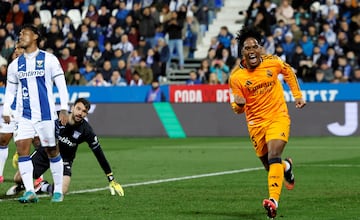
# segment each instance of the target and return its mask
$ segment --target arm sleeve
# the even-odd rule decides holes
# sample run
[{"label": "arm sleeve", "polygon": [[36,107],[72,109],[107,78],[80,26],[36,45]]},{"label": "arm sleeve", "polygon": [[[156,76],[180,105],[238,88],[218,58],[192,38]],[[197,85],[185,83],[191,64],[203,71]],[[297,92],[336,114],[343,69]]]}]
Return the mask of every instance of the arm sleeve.
[{"label": "arm sleeve", "polygon": [[11,112],[11,106],[13,102],[16,95],[17,90],[18,82],[16,75],[17,68],[15,64],[15,61],[14,61],[10,63],[8,67],[7,78],[7,85],[5,89],[5,94],[3,108],[3,115],[6,116],[10,116]]},{"label": "arm sleeve", "polygon": [[69,98],[68,91],[66,86],[66,82],[64,72],[62,68],[58,59],[53,55],[51,57],[51,64],[52,62],[51,68],[52,76],[56,86],[58,89],[60,100],[61,110],[68,110],[68,106]]},{"label": "arm sleeve", "polygon": [[289,86],[294,98],[302,98],[302,94],[300,88],[296,75],[292,68],[288,63],[281,61],[282,65],[282,69],[281,73],[284,75],[284,79],[285,81]]},{"label": "arm sleeve", "polygon": [[92,150],[94,154],[97,159],[98,162],[103,170],[105,174],[109,174],[112,173],[110,166],[106,158],[100,145],[99,143],[98,146],[96,148],[92,148]]},{"label": "arm sleeve", "polygon": [[244,112],[245,107],[244,106],[240,106],[235,103],[234,99],[234,95],[237,95],[241,97],[244,97],[241,91],[240,87],[234,78],[235,78],[234,74],[233,73],[230,75],[229,82],[229,86],[230,104],[232,109],[236,114],[240,114]]},{"label": "arm sleeve", "polygon": [[58,75],[58,76],[54,78],[55,83],[57,88],[58,88],[60,100],[61,108],[61,110],[68,110],[68,107],[69,97],[66,85],[66,83],[64,75],[62,74],[63,75]]},{"label": "arm sleeve", "polygon": [[93,152],[99,164],[103,170],[105,174],[109,174],[112,173],[111,167],[110,166],[104,154],[97,137],[93,131],[90,125],[88,125],[86,135],[86,141]]}]

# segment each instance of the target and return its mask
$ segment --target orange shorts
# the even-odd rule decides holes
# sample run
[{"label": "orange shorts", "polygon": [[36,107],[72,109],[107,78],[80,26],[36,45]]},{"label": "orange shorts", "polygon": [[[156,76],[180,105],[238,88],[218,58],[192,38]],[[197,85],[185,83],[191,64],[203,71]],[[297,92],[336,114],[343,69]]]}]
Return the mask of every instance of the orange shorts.
[{"label": "orange shorts", "polygon": [[264,156],[268,151],[266,143],[270,141],[271,140],[284,140],[282,141],[288,142],[288,140],[290,132],[290,119],[287,117],[278,117],[280,118],[276,118],[272,121],[262,126],[254,127],[250,127],[248,128],[251,141],[252,141],[255,152],[258,157]]}]

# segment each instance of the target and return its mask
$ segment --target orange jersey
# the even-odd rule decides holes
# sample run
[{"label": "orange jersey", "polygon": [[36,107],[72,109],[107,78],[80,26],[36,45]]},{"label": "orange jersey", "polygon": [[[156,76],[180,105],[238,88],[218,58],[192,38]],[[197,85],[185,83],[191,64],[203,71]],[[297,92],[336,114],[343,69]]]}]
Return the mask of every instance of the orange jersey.
[{"label": "orange jersey", "polygon": [[[285,82],[289,85],[292,93],[295,98],[301,98],[302,96],[296,76],[291,67],[277,56],[273,55],[263,55],[261,64],[253,70],[245,68],[244,66],[240,66],[233,70],[229,79],[229,83],[232,109],[237,113],[245,112],[248,126],[258,126],[268,122],[273,118],[279,116],[284,116],[289,117],[286,102],[284,96],[282,84],[278,79],[278,74],[283,74]],[[246,103],[243,109],[237,106],[233,101],[233,95],[244,97],[246,101]]]}]

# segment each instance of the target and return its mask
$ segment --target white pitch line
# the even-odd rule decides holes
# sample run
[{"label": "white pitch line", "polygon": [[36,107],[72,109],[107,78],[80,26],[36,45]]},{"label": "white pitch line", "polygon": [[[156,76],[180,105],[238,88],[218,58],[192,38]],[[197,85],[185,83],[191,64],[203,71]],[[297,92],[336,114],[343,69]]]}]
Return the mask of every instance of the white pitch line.
[{"label": "white pitch line", "polygon": [[[126,184],[122,185],[123,188],[130,187],[146,185],[158,184],[161,183],[178,181],[185,180],[201,178],[208,177],[224,175],[239,173],[254,171],[262,169],[265,169],[262,167],[258,167],[254,168],[248,168],[237,170],[226,171],[220,172],[211,173],[203,174],[188,176],[173,178],[155,180],[143,182]],[[86,190],[81,190],[69,192],[68,194],[76,194],[83,193],[100,191],[109,189],[107,188],[109,187],[101,187],[103,188],[98,188]]]},{"label": "white pitch line", "polygon": [[[226,171],[210,173],[195,175],[181,177],[164,179],[155,180],[136,183],[125,184],[121,186],[124,188],[129,187],[148,185],[157,184],[168,182],[172,182],[185,180],[202,178],[207,177],[226,175],[240,173],[249,172],[264,169],[263,167],[256,167],[254,168],[245,168],[243,169]],[[341,167],[360,167],[360,165],[356,164],[306,164],[302,165],[300,164],[296,166],[309,167]],[[67,194],[77,194],[93,192],[101,191],[110,189],[107,187],[103,187],[101,188],[97,188],[82,190],[72,191]],[[12,200],[17,200],[13,198],[10,199],[0,199],[0,202]],[[48,195],[41,195],[38,197],[48,197]]]}]

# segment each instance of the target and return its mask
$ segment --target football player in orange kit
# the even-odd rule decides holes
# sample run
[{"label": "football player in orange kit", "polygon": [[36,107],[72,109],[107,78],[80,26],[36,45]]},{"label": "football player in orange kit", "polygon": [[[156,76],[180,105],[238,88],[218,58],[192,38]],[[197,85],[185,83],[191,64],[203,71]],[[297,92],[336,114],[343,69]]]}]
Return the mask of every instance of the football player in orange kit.
[{"label": "football player in orange kit", "polygon": [[284,97],[282,84],[278,77],[279,74],[283,74],[285,82],[288,84],[295,99],[296,108],[303,108],[306,104],[302,96],[296,76],[291,67],[277,56],[273,55],[265,55],[262,53],[263,49],[260,43],[263,37],[260,31],[249,27],[245,27],[238,32],[236,37],[242,56],[241,64],[233,70],[229,79],[230,94],[231,106],[234,112],[239,114],[245,112],[249,134],[257,155],[268,172],[268,182],[269,198],[263,200],[263,206],[267,211],[268,217],[275,218],[283,182],[288,190],[293,189],[295,181],[292,169],[292,162],[291,158],[281,159],[282,153],[288,140],[290,131],[290,117],[288,113],[287,105]]}]

